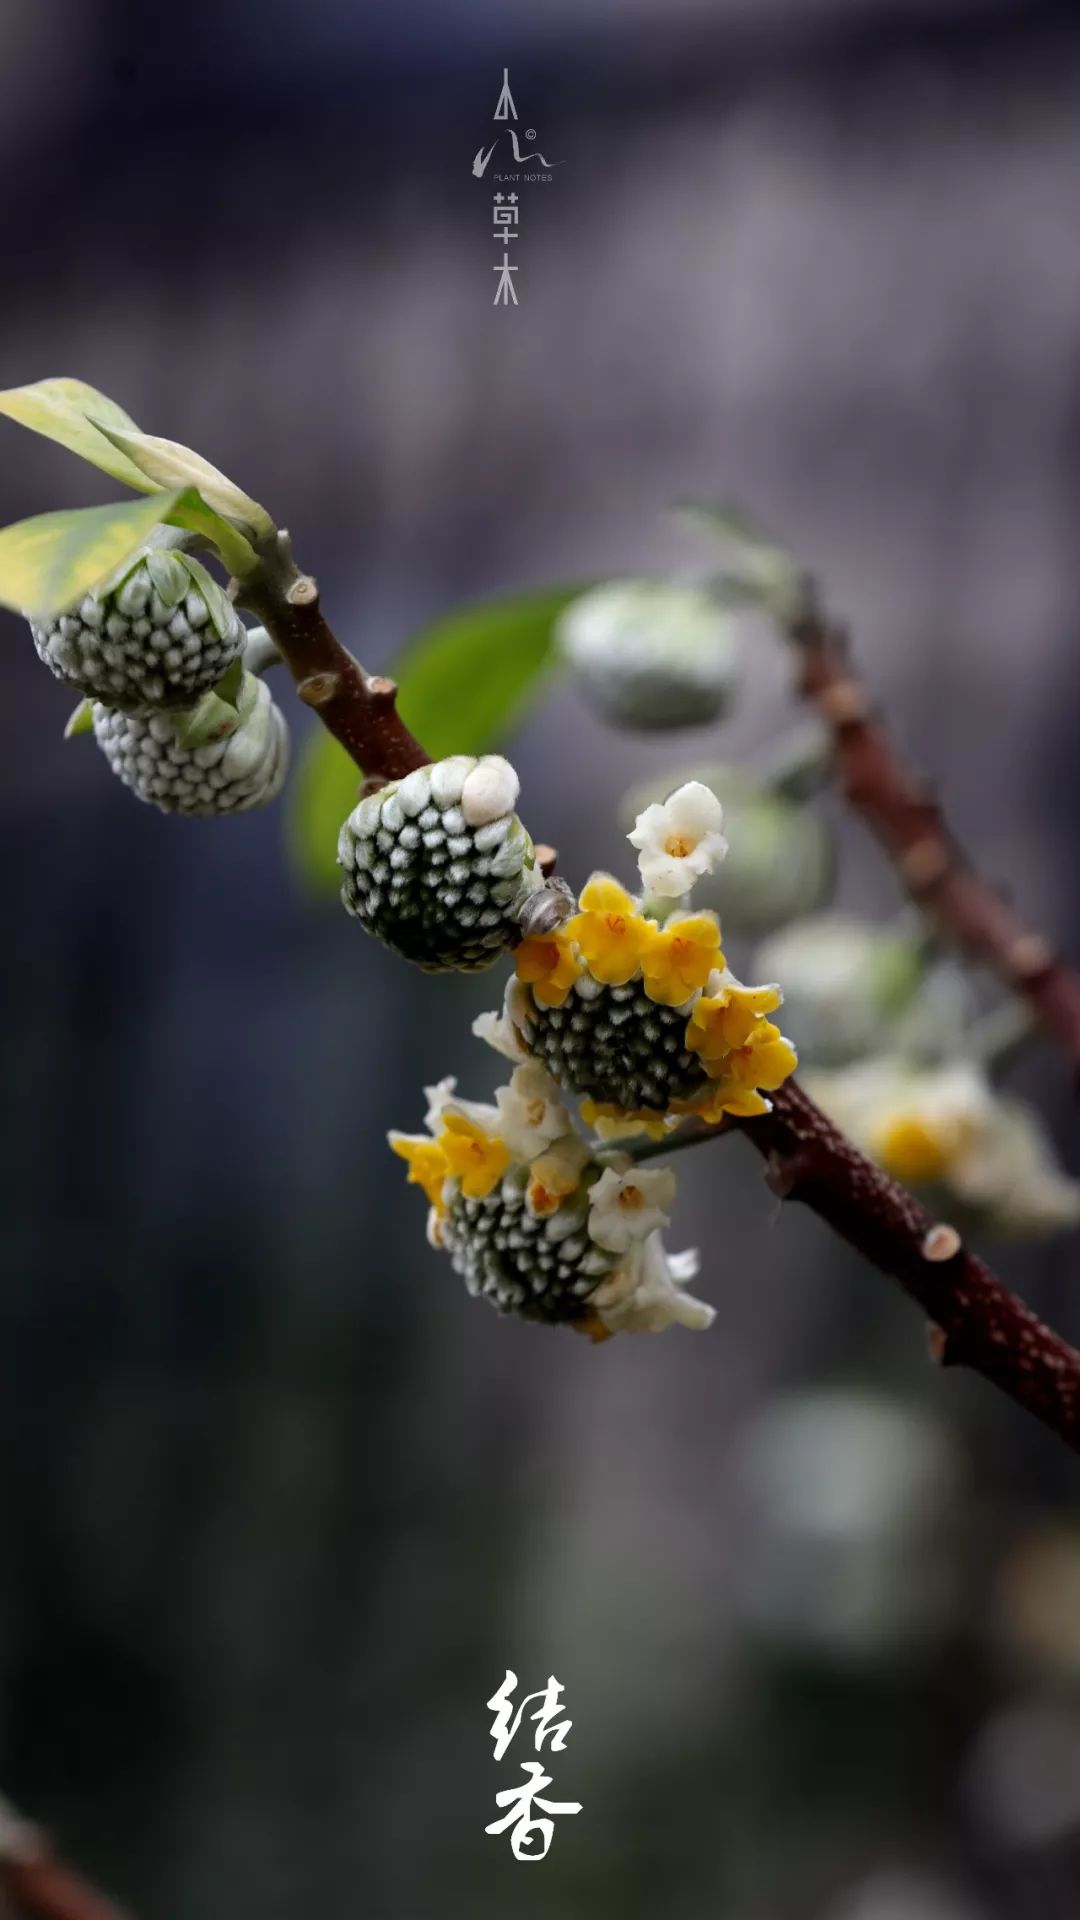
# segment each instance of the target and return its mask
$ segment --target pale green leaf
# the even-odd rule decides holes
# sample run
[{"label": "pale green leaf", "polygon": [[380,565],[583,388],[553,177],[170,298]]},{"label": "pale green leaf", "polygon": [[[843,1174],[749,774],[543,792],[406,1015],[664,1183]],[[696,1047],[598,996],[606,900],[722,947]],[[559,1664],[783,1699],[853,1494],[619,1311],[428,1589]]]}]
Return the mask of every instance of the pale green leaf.
[{"label": "pale green leaf", "polygon": [[208,608],[214,628],[220,637],[225,638],[233,632],[237,616],[235,610],[223,588],[194,555],[184,554],[183,563],[187,577],[185,591],[194,584]]},{"label": "pale green leaf", "polygon": [[106,436],[105,427],[123,431],[138,431],[130,417],[115,402],[82,381],[68,377],[56,377],[0,392],[0,412],[31,430],[53,440],[140,492],[153,492],[159,485]]},{"label": "pale green leaf", "polygon": [[258,564],[256,553],[246,538],[226,519],[207,504],[196,490],[187,488],[180,497],[180,504],[169,514],[164,516],[175,525],[197,534],[205,541],[212,545],[231,574],[240,579],[252,572]]},{"label": "pale green leaf", "polygon": [[154,525],[187,498],[185,493],[155,494],[147,498],[113,505],[47,513],[0,530],[0,604],[29,615],[47,619],[68,610],[144,543]]},{"label": "pale green leaf", "polygon": [[[408,726],[434,760],[456,752],[481,753],[502,745],[537,697],[557,663],[552,646],[553,626],[564,608],[591,583],[580,583],[470,605],[433,624],[414,638],[387,671],[399,682],[399,709]],[[334,739],[321,729],[307,741],[292,789],[288,826],[293,861],[304,878],[321,888],[337,888],[340,878],[336,864],[336,845],[340,825],[356,801],[361,773]]]},{"label": "pale green leaf", "polygon": [[64,739],[70,739],[93,731],[93,702],[85,697],[72,711],[64,731]]},{"label": "pale green leaf", "polygon": [[110,442],[133,463],[136,469],[154,484],[165,487],[195,486],[206,504],[245,533],[261,539],[275,530],[267,511],[196,451],[181,444],[101,419],[96,423]]}]

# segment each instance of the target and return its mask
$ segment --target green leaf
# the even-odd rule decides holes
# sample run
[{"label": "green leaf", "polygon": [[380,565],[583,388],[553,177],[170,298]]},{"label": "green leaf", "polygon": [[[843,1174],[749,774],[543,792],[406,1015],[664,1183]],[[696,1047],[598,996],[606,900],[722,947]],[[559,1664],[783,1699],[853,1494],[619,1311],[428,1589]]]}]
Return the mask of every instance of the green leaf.
[{"label": "green leaf", "polygon": [[212,545],[232,575],[241,578],[253,571],[258,564],[257,555],[248,540],[226,519],[207,504],[195,489],[189,487],[179,498],[180,503],[171,513],[162,516],[175,525],[196,533]]},{"label": "green leaf", "polygon": [[55,441],[139,492],[154,492],[159,485],[107,437],[106,426],[120,431],[138,431],[130,417],[113,401],[82,381],[68,377],[56,377],[0,392],[0,413],[34,431]]},{"label": "green leaf", "polygon": [[32,616],[49,618],[68,610],[144,543],[153,526],[188,499],[187,491],[106,506],[46,513],[0,530],[0,604]]},{"label": "green leaf", "polygon": [[[537,698],[556,663],[552,651],[553,627],[559,615],[591,582],[579,583],[466,606],[418,633],[388,670],[399,683],[399,712],[434,760],[458,752],[479,754],[502,744]],[[334,739],[321,729],[306,742],[293,786],[287,819],[291,854],[300,875],[321,889],[335,889],[340,884],[335,852],[340,825],[356,801],[360,772]]]},{"label": "green leaf", "polygon": [[180,745],[189,751],[232,736],[251,712],[258,694],[258,683],[253,677],[245,674],[239,661],[239,685],[235,684],[232,669],[191,708],[176,712],[172,717],[173,730]]},{"label": "green leaf", "polygon": [[222,639],[232,634],[237,616],[227,595],[219,583],[194,555],[184,554],[183,561],[187,576],[186,592],[193,583],[206,604],[216,631]]},{"label": "green leaf", "polygon": [[155,485],[172,488],[190,485],[195,486],[208,506],[247,534],[260,538],[274,532],[274,524],[265,510],[225,475],[194,450],[176,442],[140,432],[131,422],[126,426],[101,418],[95,422],[109,442],[130,460],[138,472]]},{"label": "green leaf", "polygon": [[238,711],[240,706],[241,694],[244,688],[246,675],[244,656],[242,655],[235,660],[212,690],[219,700]]},{"label": "green leaf", "polygon": [[88,698],[84,698],[75,708],[70,716],[64,731],[64,739],[70,739],[93,731],[93,702]]}]

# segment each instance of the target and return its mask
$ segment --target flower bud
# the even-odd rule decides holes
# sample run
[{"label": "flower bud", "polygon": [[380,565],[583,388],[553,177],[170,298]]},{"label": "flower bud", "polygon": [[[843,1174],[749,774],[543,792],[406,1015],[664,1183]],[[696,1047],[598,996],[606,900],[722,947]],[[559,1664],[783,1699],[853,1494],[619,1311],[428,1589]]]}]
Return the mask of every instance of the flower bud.
[{"label": "flower bud", "polygon": [[754,966],[766,976],[784,979],[785,1018],[805,1062],[825,1066],[840,1065],[881,1049],[886,1029],[912,1006],[923,975],[926,945],[918,937],[835,912],[797,920],[758,946]]},{"label": "flower bud", "polygon": [[519,786],[513,768],[499,756],[457,756],[420,768],[363,799],[342,825],[337,854],[344,874],[342,898],[347,910],[391,949],[429,971],[476,970],[489,965],[517,934],[518,914],[543,883],[530,838],[513,809]]},{"label": "flower bud", "polygon": [[29,622],[38,656],[64,684],[114,710],[138,713],[191,705],[217,683],[245,648],[246,632],[229,600],[199,561],[182,551],[162,549],[139,553],[95,592],[88,593],[74,610],[51,619]]},{"label": "flower bud", "polygon": [[165,811],[211,818],[268,804],[282,788],[289,761],[288,727],[264,682],[248,675],[242,690],[236,722],[227,735],[194,747],[181,744],[185,713],[140,716],[113,710],[95,702],[92,730],[113,771],[139,798]]},{"label": "flower bud", "polygon": [[672,773],[667,778],[643,783],[627,794],[619,809],[621,818],[631,824],[682,784],[702,783],[714,791],[722,802],[727,854],[694,883],[694,901],[717,912],[727,928],[762,935],[820,907],[832,891],[835,867],[833,836],[828,821],[818,809],[799,804],[739,767],[715,765]]},{"label": "flower bud", "polygon": [[733,618],[702,590],[673,583],[631,580],[614,582],[593,589],[573,601],[561,615],[557,628],[557,644],[575,671],[586,694],[603,717],[614,724],[643,731],[706,725],[728,708],[738,679],[738,660]]}]

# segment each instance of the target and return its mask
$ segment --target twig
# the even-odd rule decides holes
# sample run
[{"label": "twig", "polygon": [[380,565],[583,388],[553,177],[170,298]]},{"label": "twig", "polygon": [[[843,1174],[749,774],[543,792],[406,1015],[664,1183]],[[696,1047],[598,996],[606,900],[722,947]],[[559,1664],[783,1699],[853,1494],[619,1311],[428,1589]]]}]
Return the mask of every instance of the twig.
[{"label": "twig", "polygon": [[627,1152],[636,1163],[659,1157],[666,1157],[670,1154],[712,1140],[732,1130],[734,1123],[729,1115],[716,1124],[692,1118],[684,1120],[677,1128],[657,1139],[635,1140],[620,1143],[618,1139],[598,1142],[596,1151],[622,1150]]},{"label": "twig", "polygon": [[59,1860],[40,1831],[27,1822],[7,1802],[0,1797],[0,1894],[24,1920],[126,1920],[123,1912]]},{"label": "twig", "polygon": [[803,610],[789,621],[787,630],[801,657],[800,690],[829,726],[845,795],[887,851],[907,891],[951,944],[994,970],[1001,980],[1030,1006],[1040,1025],[1059,1042],[1075,1071],[1080,1074],[1080,975],[1056,954],[1047,938],[1029,928],[967,858],[950,831],[939,801],[902,760],[851,661],[846,633],[815,606],[812,595]]},{"label": "twig", "polygon": [[229,583],[234,600],[260,618],[297,683],[298,692],[362,770],[367,780],[378,782],[397,779],[430,760],[396,712],[396,684],[388,678],[368,674],[337,639],[322,615],[316,582],[296,567],[288,534],[282,529],[259,547],[260,568],[242,580]]},{"label": "twig", "polygon": [[928,1315],[935,1329],[934,1356],[943,1364],[961,1364],[977,1371],[1059,1434],[1074,1451],[1080,1451],[1080,1355],[999,1282],[983,1262],[964,1247],[955,1228],[934,1220],[920,1203],[861,1154],[794,1081],[774,1093],[772,1114],[735,1122],[767,1162],[769,1187],[785,1200],[801,1200],[880,1270],[894,1278]]},{"label": "twig", "polygon": [[[976,1370],[1080,1450],[1080,1355],[998,1282],[984,1263],[965,1250],[953,1228],[934,1221],[915,1200],[862,1155],[799,1088],[790,1082],[775,1095],[772,1114],[736,1122],[768,1162],[768,1182],[781,1198],[802,1200],[882,1272],[896,1279],[932,1319],[937,1358]],[[1080,982],[1045,954],[1035,965],[1036,937],[1027,934],[989,887],[965,866],[947,834],[937,808],[896,762],[885,732],[871,720],[865,695],[847,671],[841,641],[832,629],[805,616],[793,632],[804,652],[804,689],[831,722],[850,795],[898,858],[917,897],[961,943],[1004,968],[1080,1061]],[[264,623],[310,704],[370,779],[395,778],[429,760],[395,713],[393,682],[372,680],[339,644],[319,611],[317,589],[294,565],[287,535],[279,534],[256,578],[233,591]],[[924,884],[913,887],[913,849],[924,848]],[[930,848],[940,869],[929,883]]]}]

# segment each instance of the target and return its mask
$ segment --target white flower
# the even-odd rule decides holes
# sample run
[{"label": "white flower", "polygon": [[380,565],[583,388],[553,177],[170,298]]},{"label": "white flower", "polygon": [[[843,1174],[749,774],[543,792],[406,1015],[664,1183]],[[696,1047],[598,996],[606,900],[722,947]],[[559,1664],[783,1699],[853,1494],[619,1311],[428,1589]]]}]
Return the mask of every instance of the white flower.
[{"label": "white flower", "polygon": [[663,1208],[673,1200],[676,1187],[675,1174],[670,1170],[641,1170],[632,1165],[621,1169],[608,1166],[590,1190],[589,1201],[588,1234],[597,1245],[615,1253],[626,1253],[633,1243],[645,1240],[654,1230],[669,1223]]},{"label": "white flower", "polygon": [[531,997],[527,984],[512,973],[506,985],[503,1008],[500,1013],[487,1012],[477,1016],[472,1025],[473,1034],[517,1065],[531,1057],[523,1037],[528,1025]]},{"label": "white flower", "polygon": [[498,1133],[518,1159],[530,1163],[555,1141],[572,1130],[573,1124],[570,1114],[560,1101],[558,1086],[540,1061],[530,1060],[514,1069],[509,1084],[497,1089]]},{"label": "white flower", "polygon": [[699,1266],[695,1250],[667,1256],[659,1232],[652,1232],[644,1242],[636,1244],[612,1274],[601,1283],[589,1302],[610,1332],[659,1332],[676,1323],[696,1331],[708,1328],[716,1315],[710,1306],[683,1291],[681,1283],[694,1277]]},{"label": "white flower", "polygon": [[664,803],[652,803],[639,816],[627,839],[639,850],[639,867],[645,892],[665,898],[676,898],[687,894],[696,879],[709,872],[727,852],[728,844],[722,833],[723,811],[717,796],[700,782],[690,781],[675,791]]}]

